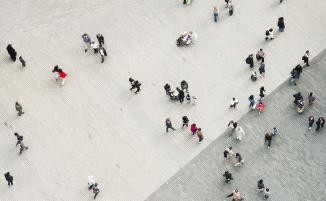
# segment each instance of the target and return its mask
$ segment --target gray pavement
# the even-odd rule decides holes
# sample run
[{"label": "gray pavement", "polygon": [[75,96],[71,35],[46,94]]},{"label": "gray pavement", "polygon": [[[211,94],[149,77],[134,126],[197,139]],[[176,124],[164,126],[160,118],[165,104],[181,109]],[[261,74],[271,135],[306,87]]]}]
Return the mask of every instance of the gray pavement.
[{"label": "gray pavement", "polygon": [[[305,68],[297,86],[289,85],[288,79],[264,99],[267,106],[265,111],[259,116],[256,111],[249,112],[240,119],[239,123],[247,133],[242,141],[238,142],[229,135],[233,132],[229,129],[212,143],[195,158],[164,184],[146,200],[152,201],[167,200],[189,201],[194,200],[228,200],[225,196],[235,188],[240,190],[244,199],[250,201],[263,200],[262,195],[256,192],[256,183],[259,179],[263,179],[266,187],[271,189],[271,200],[278,201],[322,201],[326,200],[325,186],[326,170],[325,146],[326,142],[326,128],[318,132],[313,129],[309,131],[307,125],[308,116],[313,115],[316,119],[321,116],[326,116],[326,72],[325,68],[326,62],[326,49],[314,58],[311,67]],[[298,114],[293,104],[293,94],[301,91],[307,103],[307,94],[312,90],[316,95],[316,103],[312,106],[307,105],[303,114]],[[224,163],[223,154],[224,149],[229,146],[233,146],[234,153],[240,152],[246,161],[242,167],[233,167],[234,162]],[[263,142],[265,133],[271,130],[274,125],[279,129],[279,135],[273,139],[270,150]],[[234,179],[230,184],[226,184],[222,176],[225,170],[230,170],[233,174]]]}]

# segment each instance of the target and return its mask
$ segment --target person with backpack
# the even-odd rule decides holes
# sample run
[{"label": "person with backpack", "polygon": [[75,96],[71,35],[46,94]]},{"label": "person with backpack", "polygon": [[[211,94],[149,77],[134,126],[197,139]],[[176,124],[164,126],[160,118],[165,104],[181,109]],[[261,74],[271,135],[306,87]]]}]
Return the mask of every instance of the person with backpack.
[{"label": "person with backpack", "polygon": [[99,46],[102,47],[104,43],[104,36],[102,34],[98,33],[96,36],[98,40]]},{"label": "person with backpack", "polygon": [[85,32],[82,36],[83,41],[85,46],[85,54],[87,52],[91,45],[91,40],[90,36],[86,33]]},{"label": "person with backpack", "polygon": [[6,48],[8,53],[10,56],[13,62],[17,61],[16,60],[17,52],[16,51],[12,46],[12,44],[8,44],[7,48]]},{"label": "person with backpack", "polygon": [[239,191],[237,190],[239,189],[235,189],[232,193],[227,196],[227,198],[232,197],[233,198],[232,201],[240,201],[244,200],[242,199]]},{"label": "person with backpack", "polygon": [[170,128],[171,129],[174,131],[177,129],[173,128],[171,120],[168,118],[167,118],[165,122],[166,128],[166,132],[168,132]]},{"label": "person with backpack", "polygon": [[9,172],[8,172],[4,174],[5,178],[8,183],[8,187],[9,186],[13,185],[13,176],[9,174],[11,173]]},{"label": "person with backpack", "polygon": [[302,55],[302,59],[306,65],[306,66],[310,66],[309,61],[310,54],[309,50],[307,50],[304,55],[303,57]]},{"label": "person with backpack", "polygon": [[105,62],[104,61],[104,57],[107,56],[107,53],[104,47],[100,47],[99,50],[99,51],[101,58],[101,63]]},{"label": "person with backpack", "polygon": [[253,54],[250,54],[246,59],[245,61],[248,65],[249,63],[250,68],[253,68],[254,66],[254,61]]},{"label": "person with backpack", "polygon": [[260,74],[260,76],[264,77],[265,73],[265,63],[262,61],[258,69]]},{"label": "person with backpack", "polygon": [[282,32],[284,31],[285,27],[284,19],[285,18],[281,17],[277,19],[279,20],[278,21],[277,26],[279,27],[279,31]]},{"label": "person with backpack", "polygon": [[183,116],[182,119],[183,124],[182,125],[182,129],[184,126],[188,127],[189,120],[187,116]]},{"label": "person with backpack", "polygon": [[22,116],[20,115],[24,114],[22,107],[22,105],[20,103],[16,102],[15,104],[15,108],[18,113],[18,116]]},{"label": "person with backpack", "polygon": [[17,139],[16,146],[19,144],[23,141],[23,136],[18,134],[19,133],[14,133],[14,135],[15,135]]},{"label": "person with backpack", "polygon": [[229,183],[232,179],[233,181],[232,173],[228,171],[224,171],[226,172],[223,174],[223,178],[224,176],[226,180],[226,183]]},{"label": "person with backpack", "polygon": [[218,6],[214,6],[213,10],[214,22],[217,22],[219,11],[219,7]]}]

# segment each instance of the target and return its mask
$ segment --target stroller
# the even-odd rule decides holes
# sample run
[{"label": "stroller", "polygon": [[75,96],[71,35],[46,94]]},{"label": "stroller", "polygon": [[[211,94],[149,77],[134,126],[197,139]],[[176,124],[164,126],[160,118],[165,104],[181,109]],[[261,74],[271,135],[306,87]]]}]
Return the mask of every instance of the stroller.
[{"label": "stroller", "polygon": [[190,32],[184,33],[176,40],[176,44],[178,47],[187,46],[191,45],[193,42],[194,36],[195,36],[193,32],[192,31],[188,31]]},{"label": "stroller", "polygon": [[170,99],[174,101],[178,101],[179,99],[179,93],[176,89],[175,91],[171,91],[169,94]]}]

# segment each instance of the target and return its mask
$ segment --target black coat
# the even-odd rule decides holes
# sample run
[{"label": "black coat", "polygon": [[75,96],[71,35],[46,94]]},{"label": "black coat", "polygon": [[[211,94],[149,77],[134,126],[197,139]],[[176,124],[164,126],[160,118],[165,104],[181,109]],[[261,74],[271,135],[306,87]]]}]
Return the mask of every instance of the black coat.
[{"label": "black coat", "polygon": [[12,57],[16,57],[17,53],[13,47],[9,44],[7,47],[8,54]]},{"label": "black coat", "polygon": [[283,28],[284,30],[285,27],[284,20],[280,18],[279,18],[278,22],[278,26],[279,28]]}]

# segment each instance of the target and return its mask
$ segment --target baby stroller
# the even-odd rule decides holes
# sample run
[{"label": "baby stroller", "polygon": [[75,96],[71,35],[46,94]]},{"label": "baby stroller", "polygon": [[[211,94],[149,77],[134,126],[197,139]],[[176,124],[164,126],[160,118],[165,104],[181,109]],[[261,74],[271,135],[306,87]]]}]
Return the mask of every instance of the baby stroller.
[{"label": "baby stroller", "polygon": [[178,47],[187,46],[191,45],[193,42],[193,40],[196,35],[191,31],[190,31],[186,33],[184,33],[177,39],[176,44]]},{"label": "baby stroller", "polygon": [[178,101],[179,99],[179,93],[176,89],[176,91],[172,91],[169,93],[170,99],[174,101]]}]

